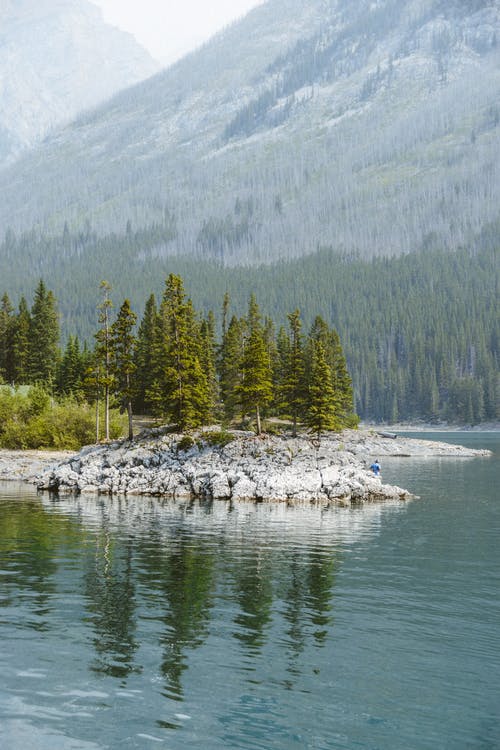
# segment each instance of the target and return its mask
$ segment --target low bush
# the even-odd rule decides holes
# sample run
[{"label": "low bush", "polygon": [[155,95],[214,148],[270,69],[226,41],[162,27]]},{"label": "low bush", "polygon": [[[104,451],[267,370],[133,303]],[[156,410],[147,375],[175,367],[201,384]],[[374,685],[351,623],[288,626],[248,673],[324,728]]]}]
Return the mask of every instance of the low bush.
[{"label": "low bush", "polygon": [[[32,387],[26,395],[6,388],[0,389],[0,446],[9,449],[36,449],[77,450],[84,445],[94,443],[96,439],[95,416],[95,407],[69,398],[59,401],[55,401],[39,387]],[[110,414],[110,436],[114,439],[125,434],[127,418],[119,414],[117,410],[112,410]],[[104,414],[100,415],[102,425],[104,422]]]},{"label": "low bush", "polygon": [[177,452],[184,452],[190,450],[194,446],[195,442],[192,437],[188,435],[184,435],[179,441],[176,446]]},{"label": "low bush", "polygon": [[202,437],[202,441],[211,446],[218,446],[223,447],[231,442],[235,439],[233,434],[226,430],[212,430],[203,433]]}]

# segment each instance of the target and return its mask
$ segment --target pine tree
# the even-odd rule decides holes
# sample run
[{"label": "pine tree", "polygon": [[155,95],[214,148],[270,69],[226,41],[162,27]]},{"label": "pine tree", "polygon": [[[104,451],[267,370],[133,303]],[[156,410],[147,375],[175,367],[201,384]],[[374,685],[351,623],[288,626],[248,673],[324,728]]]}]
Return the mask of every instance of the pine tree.
[{"label": "pine tree", "polygon": [[133,331],[137,318],[136,314],[131,309],[129,300],[125,299],[113,324],[110,331],[111,357],[111,370],[113,374],[113,387],[127,413],[128,419],[128,434],[129,440],[133,440],[133,425],[132,402],[134,384],[133,377],[136,368],[134,362],[134,351],[135,339]]},{"label": "pine tree", "polygon": [[54,384],[59,358],[58,342],[60,334],[57,307],[55,297],[51,291],[47,291],[44,283],[41,279],[35,292],[30,319],[29,344],[29,378],[31,383],[39,383],[50,389]]},{"label": "pine tree", "polygon": [[305,366],[300,314],[299,310],[296,310],[288,316],[291,332],[288,360],[286,370],[286,374],[283,386],[284,401],[288,412],[292,418],[293,426],[293,435],[297,435],[297,423],[300,415],[303,413],[306,400],[305,377]]},{"label": "pine tree", "polygon": [[210,401],[213,406],[212,412],[219,401],[219,390],[216,372],[216,348],[215,317],[212,311],[209,311],[207,317],[202,320],[200,326],[201,347],[200,360],[203,371],[206,376]]},{"label": "pine tree", "polygon": [[5,292],[0,302],[0,381],[13,382],[13,337],[15,325],[15,319],[13,313],[13,308],[8,295]]},{"label": "pine tree", "polygon": [[26,384],[29,379],[30,336],[31,324],[31,318],[27,302],[25,298],[21,297],[19,304],[17,315],[15,317],[13,334],[12,339],[12,367],[13,373],[12,380],[18,384]]},{"label": "pine tree", "polygon": [[154,351],[158,325],[158,313],[155,297],[153,293],[148,299],[145,306],[144,313],[137,334],[137,339],[134,354],[134,362],[136,370],[135,377],[136,387],[134,397],[134,405],[140,414],[149,412],[154,409],[152,402],[148,397],[151,391],[155,378]]},{"label": "pine tree", "polygon": [[332,373],[327,361],[323,343],[317,339],[313,339],[311,346],[311,360],[310,371],[308,375],[308,391],[307,410],[305,414],[305,422],[308,428],[319,436],[324,430],[333,430],[338,428],[336,409],[337,403],[332,383]]},{"label": "pine tree", "polygon": [[257,434],[261,434],[261,411],[270,403],[273,394],[271,365],[263,327],[261,321],[260,311],[254,295],[251,295],[247,321],[248,333],[241,365],[242,378],[240,384],[236,387],[243,415],[255,410]]},{"label": "pine tree", "polygon": [[[95,368],[93,376],[96,396],[96,422],[98,422],[100,390],[104,389],[105,440],[109,441],[110,432],[109,426],[110,395],[112,382],[111,363],[111,327],[110,316],[113,305],[110,297],[111,285],[104,280],[100,283],[101,301],[98,307],[98,321],[100,327],[95,336],[97,342],[95,352]],[[99,434],[98,425],[95,432]],[[92,380],[91,376],[88,381]]]},{"label": "pine tree", "polygon": [[276,341],[276,347],[277,355],[275,365],[273,369],[273,406],[277,414],[285,416],[289,416],[285,385],[289,373],[291,344],[290,338],[284,326],[280,326]]},{"label": "pine tree", "polygon": [[338,418],[343,425],[351,424],[357,424],[357,417],[354,417],[354,403],[352,381],[351,377],[348,371],[346,360],[342,347],[339,335],[336,329],[332,329],[329,334],[330,339],[331,355],[332,382],[338,403]]},{"label": "pine tree", "polygon": [[[313,323],[309,337],[310,341],[318,341],[322,343],[327,364],[331,374],[330,383],[335,394],[336,406],[336,418],[338,426],[353,425],[357,424],[357,418],[354,414],[354,401],[352,381],[347,369],[346,360],[342,348],[339,335],[336,330],[330,328],[321,316],[317,316]],[[311,352],[309,352],[309,360],[311,360]]]},{"label": "pine tree", "polygon": [[162,314],[165,323],[164,332],[166,336],[166,356],[160,383],[163,413],[177,424],[180,429],[194,428],[208,422],[213,409],[206,375],[203,371],[201,363],[201,336],[191,301],[186,299],[182,279],[172,273],[167,280],[162,307]]},{"label": "pine tree", "polygon": [[86,359],[80,350],[79,339],[75,336],[70,336],[66,345],[59,367],[57,377],[57,389],[59,393],[66,395],[78,396],[82,392],[83,386],[83,382],[85,375]]},{"label": "pine tree", "polygon": [[226,332],[223,336],[222,343],[219,351],[218,366],[220,397],[222,402],[225,419],[229,422],[235,417],[239,403],[238,388],[241,383],[241,365],[244,348],[244,336],[245,324],[234,315],[230,321]]}]

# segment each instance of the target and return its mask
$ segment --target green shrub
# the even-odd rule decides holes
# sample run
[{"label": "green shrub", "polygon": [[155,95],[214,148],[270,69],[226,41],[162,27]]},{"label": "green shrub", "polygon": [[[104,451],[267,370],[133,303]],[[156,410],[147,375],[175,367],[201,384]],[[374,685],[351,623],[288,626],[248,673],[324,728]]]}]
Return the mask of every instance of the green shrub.
[{"label": "green shrub", "polygon": [[[55,402],[40,388],[35,386],[25,395],[5,389],[0,389],[0,446],[9,449],[36,449],[77,450],[84,445],[95,442],[95,407],[82,403],[70,398]],[[121,414],[116,410],[110,410],[110,437],[114,439],[126,434],[126,416]],[[104,415],[101,409],[100,424],[104,425]]]},{"label": "green shrub", "polygon": [[202,441],[211,446],[218,446],[223,447],[228,444],[234,440],[234,435],[230,432],[226,430],[212,430],[203,433],[202,437]]},{"label": "green shrub", "polygon": [[184,435],[179,441],[176,446],[177,451],[187,451],[191,449],[195,443],[194,439],[188,435]]}]

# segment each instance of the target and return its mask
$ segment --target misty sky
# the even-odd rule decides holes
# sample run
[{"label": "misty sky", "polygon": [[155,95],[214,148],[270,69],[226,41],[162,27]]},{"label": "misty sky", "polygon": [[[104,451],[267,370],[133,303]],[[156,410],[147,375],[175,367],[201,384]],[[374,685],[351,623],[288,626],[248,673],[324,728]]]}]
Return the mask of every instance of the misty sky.
[{"label": "misty sky", "polygon": [[101,7],[105,20],[110,23],[134,34],[141,44],[147,48],[154,58],[164,63],[172,62],[186,52],[196,47],[226,25],[257,5],[261,4],[264,0],[92,0],[92,2]]}]

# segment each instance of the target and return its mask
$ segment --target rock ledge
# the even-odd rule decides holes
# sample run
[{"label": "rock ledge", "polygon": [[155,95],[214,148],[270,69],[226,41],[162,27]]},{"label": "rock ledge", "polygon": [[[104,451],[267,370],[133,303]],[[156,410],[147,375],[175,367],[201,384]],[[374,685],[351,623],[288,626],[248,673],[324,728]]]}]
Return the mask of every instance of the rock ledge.
[{"label": "rock ledge", "polygon": [[294,438],[233,431],[231,442],[219,446],[213,438],[214,431],[200,431],[191,436],[169,433],[161,429],[146,430],[133,441],[120,441],[105,445],[87,447],[41,475],[37,483],[39,488],[59,492],[168,496],[176,498],[202,498],[212,500],[334,504],[343,506],[396,499],[407,500],[413,497],[409,492],[401,488],[384,484],[367,469],[373,458],[383,456],[467,456],[488,455],[489,451],[476,451],[443,443],[405,438],[390,439],[374,432],[348,430],[338,434],[327,434],[318,441],[304,435]]}]

